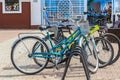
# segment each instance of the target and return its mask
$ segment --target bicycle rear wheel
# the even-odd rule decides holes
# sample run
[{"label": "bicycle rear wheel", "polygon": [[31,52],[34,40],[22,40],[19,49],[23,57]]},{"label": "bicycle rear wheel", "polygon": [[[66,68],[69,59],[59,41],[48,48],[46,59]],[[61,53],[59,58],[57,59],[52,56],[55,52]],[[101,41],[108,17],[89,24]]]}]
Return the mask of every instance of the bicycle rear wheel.
[{"label": "bicycle rear wheel", "polygon": [[110,33],[106,33],[101,36],[108,40],[111,44],[114,50],[114,56],[111,62],[109,63],[112,64],[114,63],[119,59],[120,55],[120,41],[118,37],[114,34]]},{"label": "bicycle rear wheel", "polygon": [[114,51],[112,46],[109,41],[105,39],[100,37],[96,37],[95,40],[96,45],[99,51],[98,53],[99,63],[99,67],[102,68],[108,65],[112,60],[114,55]]},{"label": "bicycle rear wheel", "polygon": [[[55,65],[52,59],[53,58],[50,58],[48,63],[46,67],[47,68],[51,68],[55,67]],[[41,65],[40,60],[39,62],[39,58],[34,58],[35,63],[39,65]],[[33,52],[37,45],[38,47],[39,43],[40,42],[36,42],[33,47],[32,52]],[[53,42],[55,46],[58,42],[57,40],[51,37],[51,38]],[[44,52],[44,48],[42,47],[43,46],[39,47],[39,50],[43,52]],[[57,63],[60,64],[66,61],[67,58],[65,58],[65,59]],[[58,51],[62,50],[62,46],[58,48],[55,50]],[[49,41],[48,40],[47,38],[45,42]]]},{"label": "bicycle rear wheel", "polygon": [[48,57],[48,56],[47,54],[43,55],[44,54],[39,54],[41,51],[36,48],[36,52],[39,53],[35,55],[37,56],[34,55],[36,54],[32,52],[32,49],[35,43],[38,42],[41,44],[38,46],[38,48],[42,46],[44,48],[44,52],[49,52],[49,50],[47,46],[44,42],[44,41],[36,37],[32,36],[29,36],[21,38],[17,41],[15,41],[17,42],[13,45],[11,53],[11,59],[12,63],[17,70],[25,74],[26,74],[30,75],[35,74],[41,71],[45,68],[47,64],[49,59],[47,58],[36,57],[39,58],[41,65],[36,64],[33,59],[34,57],[39,56]]}]

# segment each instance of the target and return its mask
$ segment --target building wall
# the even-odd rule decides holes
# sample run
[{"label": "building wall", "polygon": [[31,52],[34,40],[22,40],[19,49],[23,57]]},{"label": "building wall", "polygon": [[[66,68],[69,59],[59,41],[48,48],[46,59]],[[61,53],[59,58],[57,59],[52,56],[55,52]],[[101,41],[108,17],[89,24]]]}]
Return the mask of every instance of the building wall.
[{"label": "building wall", "polygon": [[29,19],[31,19],[30,15],[31,17],[30,13],[31,15],[30,6],[30,0],[22,0],[22,13],[17,13],[13,14],[15,13],[9,14],[10,13],[6,14],[8,13],[3,14],[2,9],[2,0],[0,0],[0,29],[7,29],[5,28],[10,29],[26,29],[31,28],[30,22],[31,20]]},{"label": "building wall", "polygon": [[0,26],[4,25],[3,24],[2,13],[2,3],[0,1]]},{"label": "building wall", "polygon": [[[30,2],[30,0],[20,0],[23,2]],[[3,0],[0,0],[1,3]]]}]

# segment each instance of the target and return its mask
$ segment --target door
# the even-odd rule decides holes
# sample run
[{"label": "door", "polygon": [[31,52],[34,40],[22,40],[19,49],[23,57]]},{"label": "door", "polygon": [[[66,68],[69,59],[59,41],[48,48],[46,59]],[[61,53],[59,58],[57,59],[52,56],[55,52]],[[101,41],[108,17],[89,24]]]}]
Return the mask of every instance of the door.
[{"label": "door", "polygon": [[42,3],[41,5],[41,0],[31,0],[31,25],[41,25],[41,7]]}]

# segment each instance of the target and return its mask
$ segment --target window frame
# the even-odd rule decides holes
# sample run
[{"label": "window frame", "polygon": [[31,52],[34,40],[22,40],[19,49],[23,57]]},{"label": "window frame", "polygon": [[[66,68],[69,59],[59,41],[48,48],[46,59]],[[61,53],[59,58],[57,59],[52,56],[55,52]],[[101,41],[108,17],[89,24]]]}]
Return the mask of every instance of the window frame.
[{"label": "window frame", "polygon": [[19,11],[6,11],[5,8],[5,0],[2,0],[2,10],[3,14],[5,14],[10,13],[8,14],[17,13],[22,13],[22,2],[23,1],[19,0]]}]

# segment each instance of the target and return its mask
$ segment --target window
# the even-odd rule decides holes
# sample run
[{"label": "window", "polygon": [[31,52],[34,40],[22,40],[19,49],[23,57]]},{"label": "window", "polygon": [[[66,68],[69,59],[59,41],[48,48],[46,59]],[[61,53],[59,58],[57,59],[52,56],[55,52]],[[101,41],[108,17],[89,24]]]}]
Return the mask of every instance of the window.
[{"label": "window", "polygon": [[62,1],[60,2],[65,2],[61,4],[62,6],[61,5],[63,12],[64,11],[66,10],[63,10],[63,8],[66,8],[64,7],[66,3],[66,6],[68,6],[66,2],[69,1],[70,1],[71,5],[72,3],[73,15],[77,15],[75,16],[83,14],[84,10],[85,12],[85,7],[88,7],[84,5],[88,3],[85,3],[85,0],[45,0],[45,5],[47,8],[47,10],[50,14],[51,16],[54,12],[54,15],[56,13],[57,15],[57,11],[59,10],[57,10],[59,2]]},{"label": "window", "polygon": [[21,0],[3,0],[3,13],[21,13]]}]

